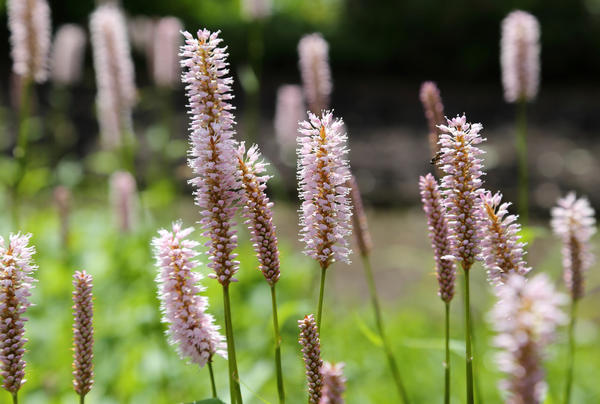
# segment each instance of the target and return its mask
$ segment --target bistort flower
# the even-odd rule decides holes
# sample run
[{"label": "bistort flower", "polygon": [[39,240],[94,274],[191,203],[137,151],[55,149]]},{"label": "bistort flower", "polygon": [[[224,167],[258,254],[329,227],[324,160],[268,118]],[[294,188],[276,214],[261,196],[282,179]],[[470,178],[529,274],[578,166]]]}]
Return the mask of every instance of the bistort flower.
[{"label": "bistort flower", "polygon": [[536,17],[524,11],[518,10],[510,13],[502,22],[501,53],[502,81],[504,88],[504,97],[507,102],[512,103],[519,101],[532,101],[536,96],[538,91],[540,70],[540,28]]},{"label": "bistort flower", "polygon": [[288,151],[295,151],[298,123],[306,118],[306,109],[304,103],[301,86],[295,85],[288,85],[281,85],[277,91],[274,125],[276,138],[282,152],[282,158],[288,158]]},{"label": "bistort flower", "polygon": [[596,231],[595,213],[586,197],[577,198],[573,191],[566,196],[558,200],[557,205],[551,212],[552,219],[551,224],[554,233],[562,239],[563,246],[562,250],[564,275],[565,283],[574,301],[584,296],[584,274],[592,265],[594,257],[590,250],[590,240]]},{"label": "bistort flower", "polygon": [[201,210],[202,218],[200,222],[204,231],[203,235],[209,238],[209,266],[215,273],[214,277],[224,286],[235,280],[234,275],[239,267],[234,250],[237,244],[234,217],[241,187],[235,139],[234,118],[230,101],[234,97],[231,93],[232,78],[228,76],[226,49],[218,45],[223,41],[219,37],[219,32],[210,32],[206,29],[197,31],[197,37],[192,36],[189,32],[184,32],[185,42],[181,49],[181,64],[184,69],[182,77],[189,102],[188,111],[191,117],[190,131],[191,131],[188,163],[196,176],[190,182],[195,188],[195,203]]},{"label": "bistort flower", "polygon": [[361,193],[354,175],[351,175],[347,185],[350,189],[350,196],[353,209],[353,230],[355,234],[360,253],[364,256],[369,255],[373,247],[373,244],[370,232],[369,232],[367,219],[362,200]]},{"label": "bistort flower", "polygon": [[325,362],[321,370],[323,377],[323,382],[322,395],[320,404],[344,404],[345,402],[343,394],[346,389],[346,379],[343,373],[345,363],[340,363],[334,364],[329,362]]},{"label": "bistort flower", "polygon": [[309,404],[320,404],[322,395],[323,381],[323,373],[322,375],[323,362],[320,355],[320,344],[319,335],[316,322],[313,315],[311,314],[304,317],[304,319],[298,321],[300,330],[299,341],[300,344],[306,371],[309,400]]},{"label": "bistort flower", "polygon": [[508,392],[508,396],[505,402],[509,404],[538,404],[542,402],[546,391],[545,375],[542,363],[547,345],[554,339],[557,326],[565,322],[566,318],[559,307],[566,302],[565,296],[557,293],[548,277],[544,274],[539,274],[529,280],[521,275],[514,273],[508,276],[505,284],[497,287],[496,291],[498,300],[491,313],[491,322],[497,334],[493,343],[502,350],[497,355],[498,368],[508,377],[499,384],[500,390]]},{"label": "bistort flower", "polygon": [[438,184],[433,175],[429,173],[425,176],[420,177],[419,182],[420,192],[424,210],[428,221],[429,235],[434,253],[434,257],[436,269],[436,274],[439,285],[439,290],[438,294],[443,301],[447,303],[451,301],[454,295],[454,289],[456,269],[456,265],[454,261],[446,257],[450,254],[450,245],[448,225]]},{"label": "bistort flower", "polygon": [[311,112],[318,115],[325,109],[329,108],[329,101],[332,90],[332,82],[328,56],[329,46],[326,40],[318,33],[313,33],[302,37],[298,44],[299,64],[305,96]]},{"label": "bistort flower", "polygon": [[199,244],[187,238],[194,228],[182,229],[182,222],[175,222],[172,226],[172,231],[164,230],[159,230],[159,237],[154,238],[152,242],[157,266],[159,270],[156,280],[159,288],[159,296],[163,316],[162,321],[168,324],[169,343],[176,345],[178,352],[182,359],[186,358],[202,367],[212,360],[213,354],[218,354],[226,358],[226,345],[223,337],[219,332],[219,327],[215,325],[213,316],[207,313],[208,301],[207,297],[198,295],[206,289],[199,284],[202,276],[193,269],[199,264],[195,259],[198,253],[194,250]]},{"label": "bistort flower", "polygon": [[93,332],[93,313],[92,276],[84,271],[76,271],[73,277],[73,284],[74,288],[73,297],[73,314],[74,318],[73,329],[73,384],[75,392],[81,396],[85,396],[90,391],[93,384],[93,347],[94,343]]},{"label": "bistort flower", "polygon": [[300,122],[298,142],[298,172],[300,197],[302,202],[300,223],[301,227],[300,237],[306,246],[304,252],[319,262],[322,268],[327,268],[334,261],[349,262],[350,249],[347,238],[351,233],[351,206],[347,182],[350,177],[349,164],[347,158],[347,136],[342,130],[343,122],[339,119],[334,119],[331,111],[324,111],[321,118],[309,112],[309,120]]},{"label": "bistort flower", "polygon": [[500,193],[493,194],[489,191],[481,192],[481,216],[482,220],[481,227],[482,234],[481,247],[484,264],[488,271],[488,280],[495,285],[503,284],[511,273],[526,274],[531,270],[524,259],[525,252],[524,248],[526,244],[520,241],[521,237],[519,233],[521,228],[517,221],[517,216],[508,214],[508,208],[511,204],[507,202],[502,203],[502,197]]},{"label": "bistort flower", "polygon": [[113,212],[114,219],[119,229],[123,232],[129,232],[135,227],[137,216],[137,196],[136,183],[135,179],[131,173],[124,171],[117,171],[110,176],[110,196]]},{"label": "bistort flower", "polygon": [[52,49],[51,74],[53,82],[64,85],[71,85],[77,83],[80,79],[82,74],[86,41],[86,34],[83,28],[75,24],[64,24],[58,30],[55,37]]},{"label": "bistort flower", "polygon": [[439,90],[435,82],[427,81],[422,83],[419,96],[424,109],[425,114],[429,127],[429,140],[432,157],[436,155],[439,149],[438,138],[441,133],[439,126],[445,124],[444,113],[444,108]]},{"label": "bistort flower", "polygon": [[155,25],[153,40],[153,66],[152,71],[155,83],[159,86],[169,88],[175,87],[179,82],[181,70],[178,57],[179,49],[182,42],[182,38],[180,33],[183,29],[182,21],[175,17],[162,17]]}]

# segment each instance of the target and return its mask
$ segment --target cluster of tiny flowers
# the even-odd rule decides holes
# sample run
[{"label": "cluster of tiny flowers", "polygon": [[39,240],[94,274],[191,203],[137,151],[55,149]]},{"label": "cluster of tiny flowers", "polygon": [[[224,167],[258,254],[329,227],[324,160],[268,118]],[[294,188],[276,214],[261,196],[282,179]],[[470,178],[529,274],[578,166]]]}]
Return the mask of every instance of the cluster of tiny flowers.
[{"label": "cluster of tiny flowers", "polygon": [[485,140],[479,133],[482,128],[481,124],[467,124],[465,114],[448,120],[448,125],[442,125],[438,128],[442,131],[439,142],[441,155],[438,163],[442,171],[446,174],[442,180],[444,208],[447,212],[447,216],[449,230],[450,250],[454,259],[460,261],[464,269],[469,269],[479,254],[480,201],[479,195],[482,182],[482,161],[479,157],[484,152],[476,146]]},{"label": "cluster of tiny flowers", "polygon": [[73,383],[74,389],[79,395],[84,396],[90,391],[93,384],[93,323],[92,325],[93,313],[92,276],[84,271],[76,271],[73,277],[73,284],[74,288],[73,297],[73,314],[74,318],[73,331],[73,348],[74,352],[73,359]]},{"label": "cluster of tiny flowers", "polygon": [[346,379],[343,373],[344,363],[333,364],[329,362],[325,362],[321,370],[323,377],[323,381],[322,396],[320,404],[344,404],[343,394],[346,389]]},{"label": "cluster of tiny flowers", "polygon": [[590,239],[596,231],[595,213],[586,197],[579,198],[572,192],[557,201],[557,206],[551,210],[551,225],[554,233],[562,239],[563,246],[562,248],[564,275],[564,279],[573,299],[580,299],[584,293],[584,273],[592,265],[594,258],[590,250]]},{"label": "cluster of tiny flowers", "polygon": [[153,51],[153,66],[152,71],[155,83],[159,86],[171,88],[176,86],[179,82],[180,72],[178,53],[182,40],[180,32],[184,29],[180,20],[175,17],[164,17],[157,22],[154,30]]},{"label": "cluster of tiny flowers", "polygon": [[332,87],[332,82],[328,56],[329,45],[319,32],[303,36],[298,44],[299,64],[304,89],[304,93],[308,103],[310,111],[316,114],[321,113],[321,110],[328,108]]},{"label": "cluster of tiny flowers", "polygon": [[348,181],[347,185],[350,190],[350,196],[353,209],[353,230],[356,236],[357,243],[361,254],[365,256],[369,254],[373,247],[372,239],[368,227],[367,219],[362,200],[361,194],[355,177],[352,174]]},{"label": "cluster of tiny flowers", "polygon": [[299,341],[300,344],[306,371],[309,400],[309,404],[320,404],[322,395],[323,381],[323,375],[322,370],[323,366],[323,362],[320,355],[320,343],[318,329],[313,315],[309,314],[304,319],[298,321],[300,330]]},{"label": "cluster of tiny flowers", "polygon": [[272,0],[242,0],[241,5],[241,10],[243,15],[247,18],[251,20],[256,20],[263,19],[270,16],[272,12]]},{"label": "cluster of tiny flowers", "polygon": [[432,156],[436,154],[438,150],[438,139],[440,132],[438,126],[444,124],[444,108],[439,90],[435,82],[427,81],[422,83],[419,96],[424,109],[425,114],[429,127],[429,139]]},{"label": "cluster of tiny flowers", "polygon": [[517,216],[508,214],[508,208],[511,204],[507,202],[502,203],[502,197],[500,193],[493,194],[488,190],[481,194],[481,215],[482,219],[481,228],[482,233],[481,248],[484,265],[488,270],[488,278],[491,283],[498,285],[503,284],[511,273],[517,273],[521,275],[527,274],[531,269],[524,260],[524,248],[526,244],[520,241],[520,226],[517,221]]},{"label": "cluster of tiny flowers", "polygon": [[266,183],[271,177],[265,174],[266,164],[260,158],[258,147],[254,144],[246,153],[243,141],[238,149],[239,168],[241,172],[243,215],[250,230],[254,248],[259,262],[259,268],[270,285],[274,285],[280,277],[280,265],[278,244],[272,217],[272,210],[273,204],[265,193]]},{"label": "cluster of tiny flowers", "polygon": [[18,75],[33,79],[39,83],[45,82],[48,75],[48,55],[50,48],[51,27],[50,14],[50,9],[46,0],[7,0],[8,23],[10,31],[11,54],[13,61],[13,71]]},{"label": "cluster of tiny flowers", "polygon": [[86,34],[83,28],[75,24],[64,24],[57,30],[53,44],[51,66],[51,75],[53,82],[64,85],[70,85],[74,84],[80,80],[82,73],[86,40]]},{"label": "cluster of tiny flowers", "polygon": [[23,235],[19,234],[10,234],[8,244],[0,236],[0,367],[3,380],[2,387],[12,393],[16,393],[24,382],[25,369],[26,363],[23,358],[25,351],[24,347],[27,340],[24,336],[25,331],[24,324],[27,319],[22,316],[31,305],[29,298],[35,279],[31,276],[38,267],[32,263],[32,257],[35,252],[34,247],[28,245],[31,235],[29,234]]},{"label": "cluster of tiny flowers", "polygon": [[301,87],[297,85],[288,85],[279,86],[277,93],[274,123],[274,127],[277,141],[282,150],[282,157],[287,159],[289,150],[295,150],[296,139],[298,123],[306,118],[306,110]]},{"label": "cluster of tiny flowers", "polygon": [[96,74],[96,81],[98,89],[97,98],[97,109],[102,139],[105,146],[113,148],[122,145],[124,135],[132,130],[131,110],[136,100],[135,75],[133,63],[131,56],[125,20],[122,13],[116,5],[109,3],[98,7],[92,14],[90,20],[90,27],[93,50],[94,67]]},{"label": "cluster of tiny flowers", "polygon": [[233,97],[231,93],[232,78],[227,77],[228,72],[226,59],[228,55],[224,48],[218,46],[222,41],[218,36],[219,32],[212,33],[207,30],[199,30],[195,39],[189,32],[184,32],[185,44],[181,49],[181,64],[184,69],[182,79],[186,86],[186,91],[189,102],[188,107],[191,118],[191,146],[188,162],[196,177],[190,181],[195,188],[195,203],[200,207],[202,216],[200,223],[205,231],[203,235],[209,238],[209,267],[215,271],[217,280],[224,286],[235,280],[233,277],[239,266],[234,250],[237,244],[233,220],[236,210],[236,202],[239,197],[238,191],[241,187],[238,171],[236,144],[234,138],[234,117],[231,111],[233,107],[229,102]]},{"label": "cluster of tiny flowers", "polygon": [[197,253],[194,249],[198,246],[197,242],[187,239],[194,228],[182,229],[182,222],[177,222],[172,225],[172,231],[160,230],[159,237],[154,238],[152,242],[157,266],[159,270],[156,280],[159,287],[159,296],[163,316],[162,321],[168,324],[169,343],[176,344],[181,357],[186,358],[202,367],[210,360],[215,353],[226,357],[224,337],[219,333],[219,327],[214,324],[214,318],[206,312],[208,301],[206,297],[198,295],[205,289],[198,284],[202,277],[199,273],[192,271],[198,264],[195,260]]},{"label": "cluster of tiny flowers", "polygon": [[300,122],[298,142],[298,173],[300,197],[302,201],[301,210],[301,239],[306,245],[304,252],[319,262],[322,268],[326,268],[334,261],[349,262],[350,251],[347,238],[351,233],[351,206],[347,182],[350,177],[349,164],[347,158],[347,135],[342,132],[343,124],[342,120],[333,118],[332,112],[324,111],[321,118],[309,112],[309,120]]},{"label": "cluster of tiny flowers", "polygon": [[542,402],[546,389],[542,364],[546,346],[553,340],[557,326],[564,323],[566,318],[559,307],[565,302],[565,296],[557,293],[548,277],[544,274],[540,274],[528,280],[519,274],[510,274],[504,284],[496,288],[498,300],[491,313],[492,324],[498,334],[495,338],[495,345],[502,350],[497,355],[498,368],[509,377],[501,382],[500,388],[508,392],[507,404],[537,404]]},{"label": "cluster of tiny flowers", "polygon": [[119,229],[123,232],[130,232],[135,226],[137,212],[137,200],[136,183],[135,179],[131,173],[124,171],[117,171],[110,176],[110,197],[112,205],[114,218]]},{"label": "cluster of tiny flowers", "polygon": [[432,174],[428,174],[419,178],[419,184],[423,208],[427,216],[429,231],[429,235],[434,253],[434,258],[436,266],[436,274],[439,285],[439,290],[438,294],[444,302],[450,302],[454,295],[454,289],[456,269],[456,265],[454,261],[446,258],[450,253],[448,225],[438,184]]},{"label": "cluster of tiny flowers", "polygon": [[536,97],[539,85],[540,63],[540,30],[538,21],[534,16],[526,12],[518,10],[512,12],[502,21],[501,52],[502,81],[504,88],[504,96],[506,101],[510,103],[522,100],[529,101]]}]

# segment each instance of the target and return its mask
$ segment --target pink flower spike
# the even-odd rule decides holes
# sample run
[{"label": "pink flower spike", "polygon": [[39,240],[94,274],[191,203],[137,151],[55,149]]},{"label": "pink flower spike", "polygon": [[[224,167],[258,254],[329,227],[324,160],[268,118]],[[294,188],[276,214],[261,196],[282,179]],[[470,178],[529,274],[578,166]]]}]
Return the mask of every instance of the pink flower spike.
[{"label": "pink flower spike", "polygon": [[594,262],[594,256],[591,252],[590,238],[596,233],[595,213],[586,197],[577,198],[573,191],[566,196],[558,200],[557,205],[551,212],[552,217],[551,224],[554,233],[561,238],[563,245],[562,249],[564,276],[565,282],[573,299],[577,300],[584,296],[584,275]]},{"label": "pink flower spike", "polygon": [[319,334],[314,316],[310,314],[297,322],[300,329],[299,342],[300,344],[306,371],[309,398],[308,400],[310,404],[321,404],[323,381],[323,373],[322,375],[323,362],[321,358]]},{"label": "pink flower spike", "polygon": [[81,78],[83,67],[84,57],[86,42],[86,34],[83,28],[75,24],[65,24],[60,27],[56,33],[52,49],[51,73],[53,82],[65,85],[71,85],[77,83]]},{"label": "pink flower spike", "polygon": [[20,76],[33,80],[38,83],[42,83],[46,81],[48,74],[48,57],[50,48],[51,26],[50,8],[46,0],[7,0],[8,25],[10,32],[11,55],[13,60],[13,72]]},{"label": "pink flower spike", "polygon": [[341,363],[333,364],[329,362],[325,362],[321,370],[321,374],[323,375],[323,381],[322,396],[319,404],[344,404],[345,402],[343,394],[346,389],[346,379],[344,376],[343,371],[345,364]]},{"label": "pink flower spike", "polygon": [[329,101],[332,90],[332,83],[328,52],[329,52],[329,46],[327,42],[320,33],[313,33],[302,37],[298,44],[299,64],[300,71],[302,78],[304,93],[308,103],[310,111],[315,114],[319,114],[325,109],[329,108]]},{"label": "pink flower spike", "polygon": [[542,364],[547,346],[554,339],[557,326],[565,323],[567,319],[560,308],[566,301],[566,296],[556,292],[549,278],[544,274],[539,274],[529,280],[516,273],[508,275],[505,284],[496,287],[498,300],[491,313],[490,320],[498,335],[494,338],[494,344],[501,349],[496,358],[499,369],[508,377],[499,384],[499,389],[509,393],[505,403],[516,404],[538,404],[542,402],[547,388]]},{"label": "pink flower spike", "polygon": [[268,282],[272,287],[280,278],[280,265],[278,243],[272,217],[272,204],[266,194],[266,182],[271,178],[265,172],[267,164],[262,160],[257,146],[253,145],[246,153],[243,141],[238,148],[238,158],[242,181],[242,195],[243,215],[250,230],[254,248],[259,261],[259,268]]},{"label": "pink flower spike", "polygon": [[199,30],[196,38],[188,32],[184,32],[185,43],[180,50],[181,64],[184,70],[182,77],[189,103],[188,112],[191,117],[190,132],[190,146],[188,162],[196,177],[189,182],[195,187],[195,203],[200,208],[202,218],[199,222],[204,230],[203,235],[209,238],[209,267],[216,273],[218,281],[225,287],[230,283],[239,266],[234,250],[237,245],[233,218],[235,214],[241,186],[235,140],[234,118],[230,101],[233,97],[231,91],[233,80],[229,76],[226,49],[218,45],[223,41],[218,37],[219,32],[212,33],[207,30]]},{"label": "pink flower spike", "polygon": [[434,257],[436,269],[436,274],[439,285],[439,290],[438,294],[443,301],[447,303],[451,301],[454,295],[454,289],[456,269],[456,265],[454,261],[445,257],[450,256],[450,245],[447,218],[446,218],[442,200],[439,189],[438,184],[433,175],[429,173],[424,177],[420,177],[419,184],[423,208],[427,216],[429,231],[429,235],[434,253]]},{"label": "pink flower spike", "polygon": [[281,149],[281,155],[284,162],[288,162],[289,152],[295,152],[298,123],[306,118],[306,110],[302,93],[302,88],[297,85],[291,85],[283,85],[278,88],[274,124],[275,132],[277,141]]},{"label": "pink flower spike", "polygon": [[76,271],[73,277],[73,284],[74,288],[73,297],[73,314],[74,318],[73,329],[73,384],[75,392],[81,396],[85,396],[91,389],[93,384],[93,347],[94,343],[93,332],[93,313],[92,276],[83,271],[82,272]]},{"label": "pink flower spike", "polygon": [[429,138],[431,153],[432,157],[436,155],[439,149],[438,140],[439,135],[441,132],[438,126],[445,124],[444,113],[444,108],[439,90],[435,82],[427,81],[422,83],[419,96],[422,104],[429,127]]},{"label": "pink flower spike", "polygon": [[319,262],[322,268],[328,268],[331,263],[337,261],[349,262],[350,249],[347,238],[351,233],[351,220],[352,213],[347,182],[350,178],[349,163],[347,159],[347,135],[342,131],[343,121],[339,119],[334,120],[332,112],[324,111],[321,118],[309,112],[309,121],[300,122],[298,142],[298,168],[299,188],[301,201],[300,238],[305,244],[305,253]]},{"label": "pink flower spike", "polygon": [[506,102],[513,103],[521,100],[530,101],[536,97],[539,85],[540,65],[540,28],[536,17],[524,11],[519,10],[509,13],[502,22],[501,53],[502,81],[504,88],[504,95]]},{"label": "pink flower spike", "polygon": [[440,146],[440,157],[438,164],[445,175],[442,179],[442,194],[448,222],[451,257],[460,262],[464,270],[468,270],[479,256],[481,201],[478,195],[481,191],[483,173],[482,168],[482,161],[479,156],[485,153],[476,146],[485,140],[479,133],[482,128],[481,124],[471,124],[466,122],[466,116],[462,115],[447,120],[447,125],[438,126],[442,132],[439,142]]},{"label": "pink flower spike", "polygon": [[173,88],[179,84],[180,74],[181,70],[178,57],[179,48],[182,42],[182,38],[180,33],[183,29],[182,21],[175,17],[163,17],[156,23],[152,42],[153,46],[152,57],[153,55],[153,66],[152,70],[154,81],[158,86],[166,88]]},{"label": "pink flower spike", "polygon": [[7,244],[4,238],[0,237],[0,368],[3,379],[2,387],[10,393],[16,393],[26,381],[24,377],[26,363],[23,357],[27,340],[24,336],[25,330],[24,326],[27,319],[23,315],[32,304],[29,300],[33,286],[36,281],[31,275],[39,268],[33,263],[32,257],[35,253],[35,248],[28,245],[32,234],[23,235],[19,233],[10,235]]},{"label": "pink flower spike", "polygon": [[203,277],[198,273],[193,271],[198,264],[195,258],[198,253],[194,250],[199,244],[187,238],[192,232],[193,228],[182,229],[182,222],[177,222],[172,224],[172,231],[160,230],[158,236],[152,240],[156,262],[159,272],[156,279],[159,290],[158,294],[161,302],[162,321],[168,325],[169,343],[176,345],[181,359],[186,358],[202,367],[211,360],[215,353],[226,358],[224,337],[219,333],[219,327],[215,325],[213,316],[207,313],[208,301],[207,297],[198,295],[206,289],[198,284]]},{"label": "pink flower spike", "polygon": [[505,282],[510,273],[517,273],[525,276],[531,269],[524,260],[525,253],[524,248],[526,244],[520,241],[519,233],[521,228],[517,221],[517,216],[508,214],[509,202],[501,203],[502,196],[499,192],[493,195],[490,191],[481,192],[481,213],[482,223],[481,227],[482,235],[481,246],[484,265],[488,270],[488,279],[492,284],[499,285]]}]

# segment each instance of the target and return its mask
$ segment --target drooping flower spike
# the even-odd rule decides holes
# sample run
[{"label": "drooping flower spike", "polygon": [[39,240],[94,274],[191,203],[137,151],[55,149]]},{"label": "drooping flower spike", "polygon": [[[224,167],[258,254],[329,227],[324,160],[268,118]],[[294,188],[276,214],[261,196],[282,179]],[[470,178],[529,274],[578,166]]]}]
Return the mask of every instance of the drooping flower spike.
[{"label": "drooping flower spike", "polygon": [[156,279],[159,289],[159,295],[163,316],[162,321],[168,324],[169,343],[176,345],[180,356],[202,367],[212,360],[213,354],[218,354],[226,358],[224,338],[219,332],[219,327],[215,325],[213,316],[207,313],[208,299],[204,296],[198,295],[206,289],[199,284],[203,276],[193,270],[199,263],[194,259],[197,255],[196,248],[198,243],[187,238],[192,233],[193,228],[182,229],[182,222],[174,222],[171,230],[159,230],[159,236],[153,239],[152,243],[159,272]]},{"label": "drooping flower spike", "polygon": [[20,76],[34,80],[38,83],[42,83],[46,81],[48,74],[48,56],[50,48],[51,24],[50,9],[46,0],[7,0],[8,23],[10,32],[11,54],[13,61],[13,71]]},{"label": "drooping flower spike", "polygon": [[584,274],[590,267],[594,261],[594,257],[590,250],[590,240],[596,231],[595,213],[586,197],[577,198],[573,191],[564,197],[559,199],[556,206],[551,211],[551,225],[554,233],[562,239],[563,245],[562,249],[564,276],[567,287],[573,299],[577,300],[584,296]]},{"label": "drooping flower spike", "polygon": [[305,244],[305,253],[319,262],[322,268],[327,268],[334,261],[349,262],[350,249],[347,238],[351,233],[351,207],[347,182],[350,177],[349,164],[347,158],[347,135],[342,132],[343,124],[342,120],[333,118],[332,112],[326,111],[319,117],[309,112],[309,120],[300,123],[298,142],[298,171],[300,198],[302,202],[300,223],[301,227],[300,238]]},{"label": "drooping flower spike", "polygon": [[243,141],[238,148],[238,158],[242,181],[242,195],[243,215],[250,230],[254,248],[259,262],[259,268],[270,285],[274,285],[280,277],[280,265],[278,244],[272,217],[272,204],[266,194],[266,183],[271,177],[265,173],[267,163],[262,160],[257,146],[254,145],[246,151]]},{"label": "drooping flower spike", "polygon": [[74,318],[73,329],[73,384],[75,392],[79,395],[83,397],[91,390],[93,383],[93,347],[94,343],[93,332],[93,313],[92,276],[84,271],[76,271],[73,277],[73,284],[74,288],[73,297],[73,314]]},{"label": "drooping flower spike", "polygon": [[27,319],[23,315],[32,304],[29,300],[33,286],[36,281],[31,275],[39,268],[33,263],[32,257],[35,253],[35,248],[29,245],[31,234],[23,235],[19,233],[10,235],[7,243],[4,238],[0,237],[0,368],[3,381],[2,387],[15,396],[25,381],[25,369],[26,363],[23,357],[27,340],[24,336],[25,330],[24,326]]},{"label": "drooping flower spike", "polygon": [[319,334],[316,322],[313,315],[311,314],[304,317],[304,319],[298,321],[300,330],[299,341],[300,344],[306,371],[307,383],[309,397],[308,397],[309,404],[320,404],[322,395],[323,381],[323,373],[322,375],[323,362],[320,355],[320,345]]},{"label": "drooping flower spike", "polygon": [[114,148],[122,146],[126,140],[125,135],[132,131],[132,109],[136,101],[135,72],[130,50],[125,19],[120,9],[111,3],[99,6],[92,14],[90,20],[90,27],[93,52],[94,66],[98,90],[97,97],[97,109],[103,144],[107,147]]},{"label": "drooping flower spike", "polygon": [[498,385],[502,391],[509,392],[505,402],[511,404],[538,404],[542,402],[547,388],[542,363],[547,345],[554,339],[557,326],[565,323],[566,317],[559,307],[566,302],[566,296],[557,293],[548,277],[544,274],[539,274],[529,280],[521,275],[514,273],[507,277],[505,284],[496,288],[498,300],[491,313],[492,325],[498,334],[494,340],[495,345],[501,349],[496,358],[499,369],[508,377]]},{"label": "drooping flower spike", "polygon": [[481,200],[482,234],[481,247],[484,264],[488,271],[488,280],[493,284],[498,285],[503,284],[511,273],[525,275],[531,270],[524,259],[525,252],[524,248],[526,244],[520,241],[521,237],[519,233],[521,228],[517,221],[517,216],[508,214],[508,207],[512,204],[508,202],[502,203],[502,193],[492,194],[489,190],[480,194]]},{"label": "drooping flower spike", "polygon": [[215,273],[214,277],[224,286],[235,280],[234,276],[239,266],[234,250],[237,244],[237,238],[233,218],[236,211],[236,202],[239,197],[238,191],[241,187],[238,171],[236,147],[234,139],[234,118],[230,101],[234,97],[231,93],[232,78],[228,76],[226,49],[218,46],[222,41],[219,37],[219,32],[212,33],[207,30],[199,30],[196,38],[188,32],[184,32],[185,43],[181,49],[181,64],[184,70],[182,80],[185,84],[189,102],[188,111],[192,121],[190,125],[191,141],[188,163],[196,176],[190,182],[195,188],[195,203],[201,210],[202,218],[200,222],[204,231],[203,235],[209,238],[209,266]]},{"label": "drooping flower spike", "polygon": [[52,48],[51,74],[53,82],[65,85],[71,85],[77,83],[80,79],[82,74],[86,41],[86,34],[83,28],[75,24],[65,24],[59,28],[56,34]]},{"label": "drooping flower spike", "polygon": [[439,149],[438,139],[441,132],[438,126],[445,124],[444,113],[444,108],[439,90],[435,82],[427,81],[422,83],[419,96],[422,104],[429,127],[429,140],[432,158],[436,155]]},{"label": "drooping flower spike", "polygon": [[429,231],[429,235],[434,253],[434,257],[436,268],[436,274],[439,285],[439,290],[438,294],[444,302],[450,302],[454,295],[454,289],[456,269],[456,263],[452,260],[447,258],[450,253],[450,243],[449,238],[448,225],[438,184],[433,175],[429,173],[425,176],[420,177],[419,184],[423,208],[427,216]]},{"label": "drooping flower spike", "polygon": [[504,97],[507,102],[512,103],[519,101],[531,101],[536,97],[539,85],[540,65],[540,28],[537,19],[529,13],[519,10],[510,13],[502,22],[501,53],[502,81],[504,88]]},{"label": "drooping flower spike", "polygon": [[442,132],[440,136],[440,158],[438,163],[442,171],[446,174],[442,179],[442,192],[444,204],[444,208],[447,212],[450,244],[450,255],[462,264],[463,268],[469,269],[477,258],[480,251],[480,231],[481,201],[478,195],[481,191],[483,173],[481,156],[484,152],[476,146],[485,140],[479,133],[482,128],[481,124],[471,124],[466,122],[466,116],[462,115],[447,120],[447,124],[439,127]]},{"label": "drooping flower spike", "polygon": [[323,382],[322,395],[320,404],[344,404],[345,402],[343,394],[346,389],[346,379],[343,373],[343,371],[345,364],[341,363],[333,364],[335,363],[325,362],[321,370],[323,377]]},{"label": "drooping flower spike", "polygon": [[305,96],[311,112],[318,115],[323,110],[328,108],[332,89],[332,83],[328,52],[329,52],[329,45],[320,33],[314,33],[302,37],[298,44],[299,64]]}]

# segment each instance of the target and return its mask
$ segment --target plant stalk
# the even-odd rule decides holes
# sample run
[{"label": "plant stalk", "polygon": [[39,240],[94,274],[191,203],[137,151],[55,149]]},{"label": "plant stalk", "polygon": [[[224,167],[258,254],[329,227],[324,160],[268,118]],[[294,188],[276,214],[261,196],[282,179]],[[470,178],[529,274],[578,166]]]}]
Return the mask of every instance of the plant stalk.
[{"label": "plant stalk", "polygon": [[18,122],[18,130],[15,148],[14,147],[13,155],[17,163],[17,173],[14,179],[12,195],[12,216],[14,228],[19,228],[19,215],[20,201],[19,188],[26,169],[26,154],[28,143],[31,106],[32,79],[23,76],[22,80],[21,91],[19,103]]},{"label": "plant stalk", "polygon": [[281,358],[281,338],[279,330],[275,285],[274,284],[270,286],[271,292],[272,307],[273,317],[273,323],[275,342],[275,360],[277,379],[277,383],[279,402],[281,404],[285,404],[285,397],[283,377]]},{"label": "plant stalk", "polygon": [[564,404],[569,404],[570,402],[573,378],[574,369],[575,353],[575,342],[574,331],[576,322],[577,306],[578,300],[572,298],[571,302],[570,315],[570,321],[568,329],[568,359],[566,381]]},{"label": "plant stalk", "polygon": [[450,302],[445,302],[445,354],[444,371],[445,375],[444,394],[444,404],[450,404],[450,368],[450,351],[449,347],[450,333]]},{"label": "plant stalk", "polygon": [[18,392],[16,392],[12,394],[12,398],[13,404],[18,404]]},{"label": "plant stalk", "polygon": [[529,205],[528,198],[528,189],[529,187],[528,172],[527,139],[527,102],[523,99],[518,101],[517,110],[517,132],[516,145],[518,157],[518,196],[519,204],[518,208],[520,220],[523,226],[526,226],[528,222],[528,209]]},{"label": "plant stalk", "polygon": [[384,330],[384,324],[382,316],[375,282],[369,255],[365,254],[361,254],[364,269],[368,285],[377,328],[379,334],[383,344],[385,353],[387,357],[389,367],[395,382],[399,394],[403,403],[407,404],[410,402],[402,381],[400,373],[390,345]]},{"label": "plant stalk", "polygon": [[214,373],[212,365],[212,356],[208,362],[208,366],[210,378],[212,395],[213,398],[218,398],[217,395],[216,386],[215,382]]},{"label": "plant stalk", "polygon": [[85,404],[85,395],[80,395],[79,403],[81,404]]},{"label": "plant stalk", "polygon": [[242,399],[240,387],[236,356],[233,329],[232,327],[230,299],[228,285],[223,285],[223,294],[225,318],[226,337],[227,343],[228,359],[230,383],[231,404],[242,404]]},{"label": "plant stalk", "polygon": [[320,289],[318,306],[317,319],[317,327],[319,331],[319,334],[321,334],[321,326],[322,312],[324,293],[325,280],[326,276],[327,266],[322,266],[321,270],[321,274]]},{"label": "plant stalk", "polygon": [[469,279],[470,269],[463,264],[463,268],[465,277],[465,329],[466,351],[466,370],[467,392],[467,404],[474,404],[473,374],[473,360],[471,344],[471,330],[472,332],[471,323],[470,296],[470,283]]}]

